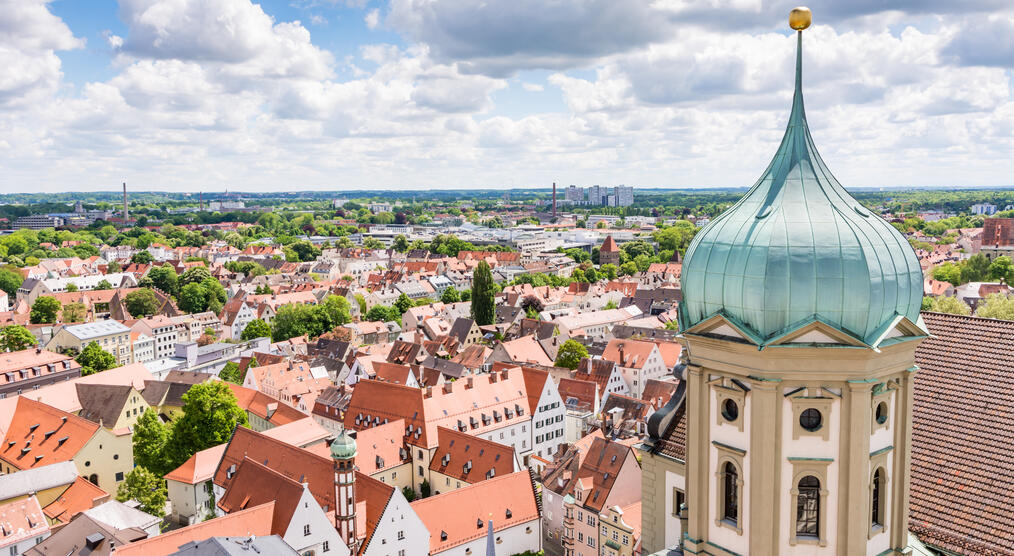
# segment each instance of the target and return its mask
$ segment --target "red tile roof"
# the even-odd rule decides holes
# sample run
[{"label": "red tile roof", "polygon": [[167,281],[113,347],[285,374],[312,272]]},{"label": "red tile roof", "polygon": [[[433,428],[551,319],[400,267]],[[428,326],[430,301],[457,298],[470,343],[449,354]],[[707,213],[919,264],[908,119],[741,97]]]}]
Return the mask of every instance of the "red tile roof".
[{"label": "red tile roof", "polygon": [[243,427],[238,427],[229,443],[215,472],[213,483],[228,489],[243,460],[249,458],[299,483],[307,482],[311,492],[319,505],[332,511],[336,508],[335,502],[333,464],[331,460],[306,450],[293,446]]},{"label": "red tile roof", "polygon": [[66,523],[79,513],[94,507],[110,499],[110,495],[97,486],[82,477],[78,477],[60,496],[45,507],[43,511],[50,519]]},{"label": "red tile roof", "polygon": [[[364,554],[372,539],[373,534],[394,492],[394,487],[356,471],[355,488],[357,514],[361,507],[365,510],[365,531],[361,528],[357,528],[357,537],[364,539],[359,550],[359,554]],[[360,516],[357,515],[357,526],[360,522]]]},{"label": "red tile roof", "polygon": [[219,507],[228,514],[274,501],[271,533],[281,536],[285,535],[293,514],[298,507],[303,491],[303,485],[249,458],[244,458],[237,470],[226,492],[218,503]]},{"label": "red tile roof", "polygon": [[277,426],[293,422],[305,418],[306,414],[261,392],[226,381],[227,385],[236,397],[239,407]]},{"label": "red tile roof", "polygon": [[[44,515],[38,499],[34,495],[29,497],[0,505],[0,526],[3,532],[3,536],[0,540],[0,548],[11,546],[44,534],[50,530],[50,526]],[[16,550],[12,550],[10,554],[17,554]]]},{"label": "red tile roof", "polygon": [[192,456],[182,465],[165,476],[166,479],[193,485],[212,479],[225,451],[227,445],[223,444],[198,452]]},{"label": "red tile roof", "polygon": [[[533,535],[539,534],[538,525],[541,509],[536,499],[533,480],[527,469],[481,482],[449,492],[429,497],[412,503],[412,507],[430,532],[429,554],[434,554],[486,536],[488,521],[492,519],[495,532],[533,521]],[[442,538],[446,532],[446,539]]]},{"label": "red tile roof", "polygon": [[1009,410],[1014,406],[1014,322],[936,313],[922,313],[931,335],[916,349],[916,362],[921,370],[915,377],[912,437],[912,453],[909,528],[924,542],[958,554],[1014,555],[1014,522],[1010,518],[1010,497],[1014,489],[1014,459],[1010,456],[1014,442],[1014,425]]},{"label": "red tile roof", "polygon": [[274,506],[274,502],[269,502],[258,506],[199,523],[126,545],[120,546],[115,552],[117,556],[161,556],[175,553],[181,545],[194,541],[200,541],[212,537],[261,536],[271,535]]},{"label": "red tile roof", "polygon": [[619,248],[611,235],[607,235],[607,236],[600,248],[600,252],[614,252],[619,251]]},{"label": "red tile roof", "polygon": [[[467,483],[474,483],[515,471],[515,456],[513,448],[487,439],[443,427],[437,427],[439,444],[432,457],[429,469]],[[432,487],[438,491],[442,485],[436,484]]]},{"label": "red tile roof", "polygon": [[615,362],[618,366],[629,368],[642,368],[656,344],[652,342],[629,339],[614,339],[610,340],[602,355],[603,359]]},{"label": "red tile roof", "polygon": [[356,438],[357,450],[356,465],[359,470],[368,475],[376,473],[411,461],[410,454],[407,449],[404,441],[405,423],[403,419],[397,419],[386,424],[358,431]]},{"label": "red tile roof", "polygon": [[7,430],[3,445],[0,448],[0,456],[15,469],[25,469],[73,459],[99,429],[98,424],[39,402],[19,396],[13,418]]}]

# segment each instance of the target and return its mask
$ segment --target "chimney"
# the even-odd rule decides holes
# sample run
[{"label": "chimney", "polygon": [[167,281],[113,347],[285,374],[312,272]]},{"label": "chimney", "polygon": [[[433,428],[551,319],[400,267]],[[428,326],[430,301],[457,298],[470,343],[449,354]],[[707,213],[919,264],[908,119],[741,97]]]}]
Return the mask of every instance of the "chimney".
[{"label": "chimney", "polygon": [[124,181],[122,185],[123,187],[123,216],[124,224],[126,224],[129,219],[128,205],[127,196],[127,187]]},{"label": "chimney", "polygon": [[553,182],[552,205],[552,214],[555,219],[557,216],[556,189],[556,184],[557,183]]},{"label": "chimney", "polygon": [[473,386],[473,377],[469,375],[466,379],[466,384],[465,388],[470,390]]},{"label": "chimney", "polygon": [[424,398],[431,398],[432,396],[432,386],[426,386],[424,392]]}]

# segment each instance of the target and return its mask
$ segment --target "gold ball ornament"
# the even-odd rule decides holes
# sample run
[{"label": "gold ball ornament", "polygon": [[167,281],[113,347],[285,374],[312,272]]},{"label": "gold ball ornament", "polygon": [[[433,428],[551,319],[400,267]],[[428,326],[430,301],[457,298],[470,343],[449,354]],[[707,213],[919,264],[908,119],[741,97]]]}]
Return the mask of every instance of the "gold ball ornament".
[{"label": "gold ball ornament", "polygon": [[791,28],[798,31],[801,31],[808,28],[811,24],[812,18],[812,14],[809,8],[800,6],[791,10],[789,17],[789,23]]}]

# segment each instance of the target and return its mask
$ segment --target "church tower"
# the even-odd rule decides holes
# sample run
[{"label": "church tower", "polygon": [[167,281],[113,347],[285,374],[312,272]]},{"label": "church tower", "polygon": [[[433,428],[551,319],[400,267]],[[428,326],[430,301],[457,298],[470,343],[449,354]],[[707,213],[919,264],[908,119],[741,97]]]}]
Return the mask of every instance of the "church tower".
[{"label": "church tower", "polygon": [[775,156],[762,176],[738,203],[706,226],[694,239],[683,261],[680,319],[688,347],[687,390],[687,529],[683,541],[688,553],[719,555],[874,555],[901,554],[907,544],[908,498],[915,347],[927,334],[919,314],[924,276],[911,246],[897,230],[851,197],[820,158],[808,129],[802,94],[802,31],[810,25],[810,10],[797,7],[790,16],[790,26],[797,31],[795,90],[787,129]]},{"label": "church tower", "polygon": [[349,436],[347,431],[343,431],[333,442],[330,447],[331,456],[334,461],[335,515],[335,527],[353,554],[357,553],[355,484],[355,459],[357,452],[356,440]]}]

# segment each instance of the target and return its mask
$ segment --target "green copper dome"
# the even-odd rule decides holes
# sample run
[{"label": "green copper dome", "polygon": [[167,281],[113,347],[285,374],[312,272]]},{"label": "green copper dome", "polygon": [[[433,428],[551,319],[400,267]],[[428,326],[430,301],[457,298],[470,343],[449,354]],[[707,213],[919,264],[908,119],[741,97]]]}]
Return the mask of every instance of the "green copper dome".
[{"label": "green copper dome", "polygon": [[349,459],[355,457],[357,453],[357,447],[355,439],[348,435],[347,431],[343,430],[341,434],[333,441],[330,447],[331,456],[335,459]]},{"label": "green copper dome", "polygon": [[918,259],[907,240],[886,221],[862,207],[833,176],[815,149],[805,118],[801,82],[801,37],[798,33],[795,90],[788,127],[775,156],[763,175],[741,200],[699,232],[687,250],[682,271],[683,302],[680,307],[681,327],[686,330],[719,314],[747,331],[760,345],[817,320],[870,345],[902,317],[918,324],[924,280]]}]

